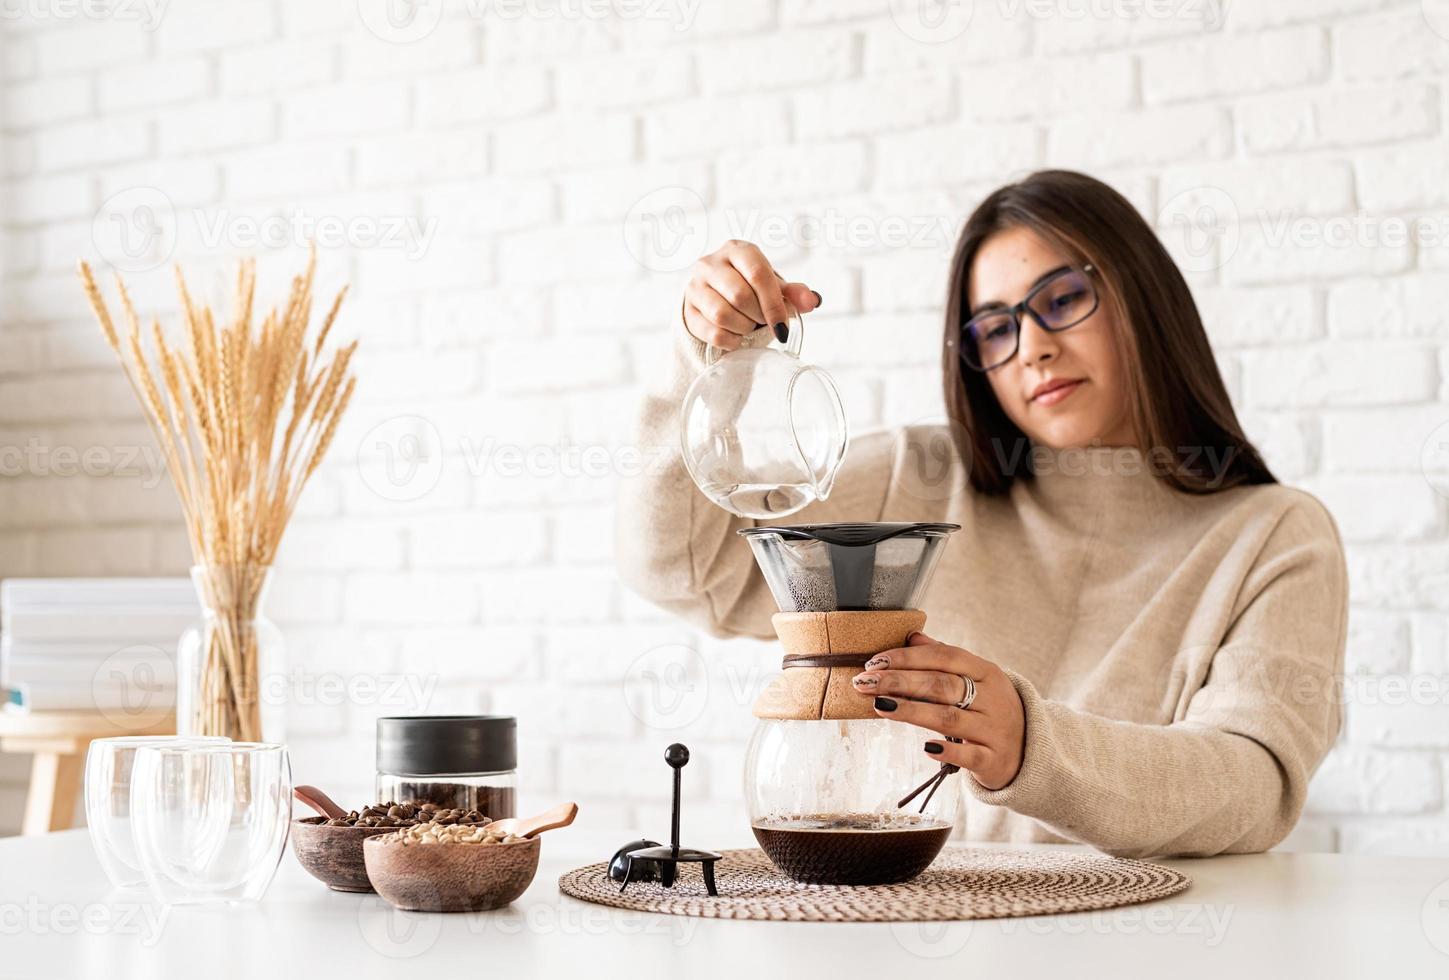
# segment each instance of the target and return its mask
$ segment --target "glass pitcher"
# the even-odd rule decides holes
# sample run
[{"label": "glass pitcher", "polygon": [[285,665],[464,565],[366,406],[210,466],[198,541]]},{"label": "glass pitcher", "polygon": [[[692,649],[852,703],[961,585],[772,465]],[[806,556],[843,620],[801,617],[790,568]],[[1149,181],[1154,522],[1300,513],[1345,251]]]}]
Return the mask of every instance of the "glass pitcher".
[{"label": "glass pitcher", "polygon": [[717,505],[741,517],[772,519],[793,514],[815,500],[827,499],[847,450],[848,434],[843,406],[834,383],[824,370],[801,363],[799,356],[803,340],[803,320],[797,311],[790,309],[788,342],[782,347],[772,345],[725,352],[706,347],[706,370],[688,387],[681,411],[681,450],[687,468],[698,488]]}]

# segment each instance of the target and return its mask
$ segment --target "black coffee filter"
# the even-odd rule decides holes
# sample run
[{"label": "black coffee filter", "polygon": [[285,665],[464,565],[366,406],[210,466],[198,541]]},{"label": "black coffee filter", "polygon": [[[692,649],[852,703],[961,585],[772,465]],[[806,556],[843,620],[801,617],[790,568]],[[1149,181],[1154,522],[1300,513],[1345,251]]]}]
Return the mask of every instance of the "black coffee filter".
[{"label": "black coffee filter", "polygon": [[[739,531],[748,541],[782,611],[820,611],[907,608],[921,595],[946,535],[960,528],[950,523],[853,522],[810,525],[751,527]],[[901,539],[919,539],[919,544],[906,545]]]},{"label": "black coffee filter", "polygon": [[411,775],[435,775],[508,772],[517,768],[516,720],[513,716],[411,716],[378,718],[376,722],[376,768],[381,773]]},{"label": "black coffee filter", "polygon": [[907,522],[845,522],[790,526],[766,526],[741,529],[738,533],[746,537],[758,534],[775,533],[787,538],[800,539],[813,539],[844,547],[861,547],[872,546],[889,539],[901,536],[923,537],[933,533],[948,533],[960,529],[960,525],[951,523]]}]

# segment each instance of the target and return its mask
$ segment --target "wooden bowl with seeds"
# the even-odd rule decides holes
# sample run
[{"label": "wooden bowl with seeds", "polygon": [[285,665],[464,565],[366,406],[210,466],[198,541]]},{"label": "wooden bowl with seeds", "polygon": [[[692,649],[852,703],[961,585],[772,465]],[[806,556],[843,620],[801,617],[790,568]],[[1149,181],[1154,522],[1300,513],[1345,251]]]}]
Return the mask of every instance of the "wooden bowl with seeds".
[{"label": "wooden bowl with seeds", "polygon": [[404,831],[366,839],[362,844],[366,871],[375,892],[397,908],[412,911],[484,911],[500,908],[518,899],[530,885],[537,871],[541,846],[540,838],[511,837],[490,843],[441,840],[403,842]]},{"label": "wooden bowl with seeds", "polygon": [[[475,811],[441,808],[429,803],[412,802],[371,804],[358,811],[345,812],[327,799],[326,804],[336,816],[322,816],[294,819],[291,825],[292,850],[305,870],[333,890],[348,892],[372,892],[373,888],[367,876],[362,845],[366,838],[396,831],[402,827],[440,815],[445,822],[472,825],[488,823],[487,817]],[[322,795],[311,787],[302,787],[312,794]]]},{"label": "wooden bowl with seeds", "polygon": [[370,837],[395,831],[397,827],[377,826],[328,826],[328,818],[318,816],[293,820],[291,830],[291,847],[298,861],[307,872],[333,890],[344,892],[372,892],[373,888],[368,878],[363,855],[363,841]]}]

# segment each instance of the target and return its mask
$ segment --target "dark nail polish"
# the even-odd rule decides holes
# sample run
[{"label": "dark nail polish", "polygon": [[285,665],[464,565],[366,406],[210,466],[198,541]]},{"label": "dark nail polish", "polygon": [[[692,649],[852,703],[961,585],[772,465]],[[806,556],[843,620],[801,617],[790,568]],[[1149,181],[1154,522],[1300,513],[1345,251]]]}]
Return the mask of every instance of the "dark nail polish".
[{"label": "dark nail polish", "polygon": [[944,750],[944,746],[939,743],[931,742],[926,742],[924,747],[926,752],[929,754],[938,755],[942,754]]},{"label": "dark nail polish", "polygon": [[893,699],[885,697],[876,697],[874,701],[874,707],[878,710],[886,712],[894,712],[897,708],[897,702]]},{"label": "dark nail polish", "polygon": [[820,292],[812,290],[812,295],[816,298],[817,309],[823,302]]},{"label": "dark nail polish", "polygon": [[763,329],[767,325],[763,323],[756,323],[754,327],[755,330]]},{"label": "dark nail polish", "polygon": [[779,342],[784,343],[788,342],[788,328],[784,322],[780,322],[773,325],[773,331],[776,338]]}]

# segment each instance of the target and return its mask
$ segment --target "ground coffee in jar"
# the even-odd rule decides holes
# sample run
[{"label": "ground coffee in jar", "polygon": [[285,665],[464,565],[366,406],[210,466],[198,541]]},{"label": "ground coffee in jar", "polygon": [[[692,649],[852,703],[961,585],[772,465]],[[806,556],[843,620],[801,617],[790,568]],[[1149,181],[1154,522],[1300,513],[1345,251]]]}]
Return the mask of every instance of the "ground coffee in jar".
[{"label": "ground coffee in jar", "polygon": [[516,764],[516,720],[510,716],[410,716],[377,719],[376,788],[377,799],[428,802],[439,807],[479,812],[492,821],[515,816]]}]

